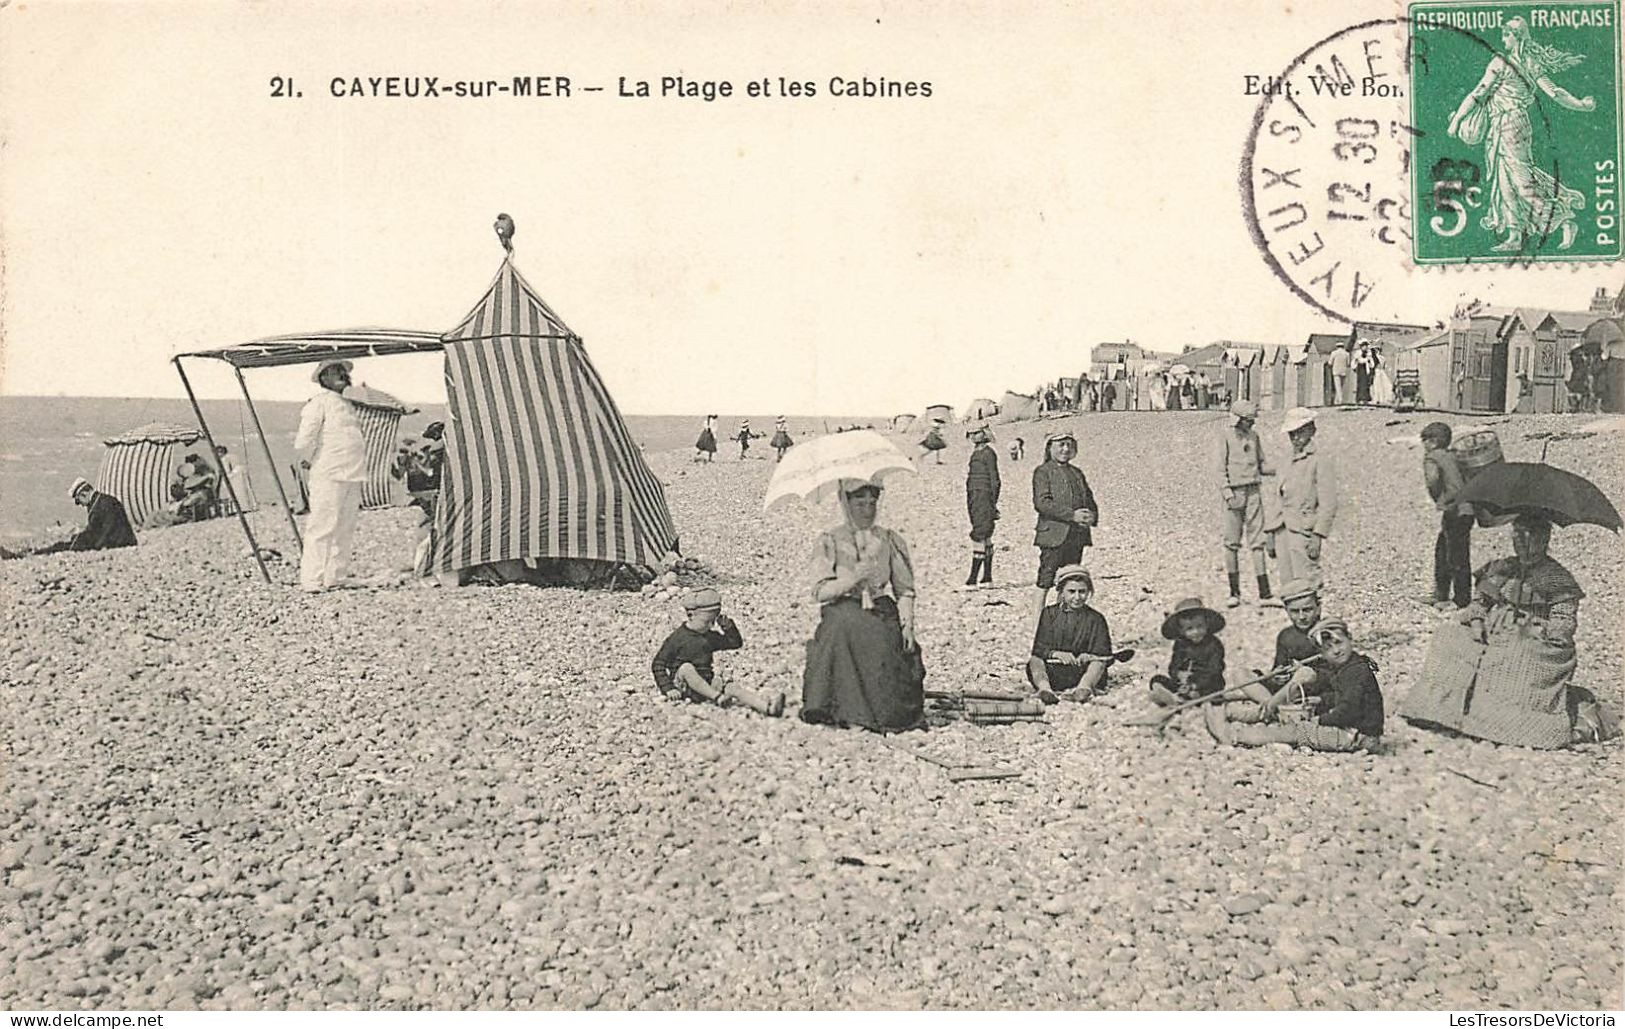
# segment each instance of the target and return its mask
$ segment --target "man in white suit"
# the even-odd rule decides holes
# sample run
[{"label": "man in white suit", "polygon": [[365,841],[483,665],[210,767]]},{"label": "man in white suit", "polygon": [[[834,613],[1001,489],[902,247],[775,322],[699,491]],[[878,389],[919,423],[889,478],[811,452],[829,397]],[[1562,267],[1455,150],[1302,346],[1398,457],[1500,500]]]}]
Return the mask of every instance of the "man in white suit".
[{"label": "man in white suit", "polygon": [[350,385],[351,361],[330,358],[319,363],[311,378],[323,388],[304,405],[295,442],[308,476],[310,513],[305,526],[299,585],[307,593],[317,593],[337,585],[346,577],[365,476],[365,442],[353,404],[342,395]]}]

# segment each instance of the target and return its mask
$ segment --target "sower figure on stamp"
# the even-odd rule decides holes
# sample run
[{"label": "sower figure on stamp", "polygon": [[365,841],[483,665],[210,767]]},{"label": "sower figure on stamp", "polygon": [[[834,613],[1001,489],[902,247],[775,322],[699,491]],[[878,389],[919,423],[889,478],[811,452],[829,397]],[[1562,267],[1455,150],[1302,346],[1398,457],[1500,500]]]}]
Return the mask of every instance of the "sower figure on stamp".
[{"label": "sower figure on stamp", "polygon": [[1447,134],[1470,145],[1484,144],[1487,204],[1479,225],[1494,233],[1506,233],[1506,239],[1491,249],[1500,252],[1523,250],[1527,234],[1543,240],[1555,230],[1559,232],[1559,250],[1572,248],[1579,231],[1574,212],[1585,207],[1585,195],[1565,184],[1537,165],[1533,151],[1534,135],[1528,109],[1536,103],[1536,90],[1567,110],[1588,113],[1597,109],[1594,97],[1577,98],[1553,82],[1550,75],[1579,65],[1585,55],[1568,53],[1534,41],[1525,17],[1509,18],[1500,36],[1503,52],[1491,58],[1479,83],[1463,98],[1450,120]]},{"label": "sower figure on stamp", "polygon": [[1331,531],[1337,508],[1336,480],[1330,464],[1316,452],[1314,441],[1316,430],[1314,410],[1295,408],[1287,412],[1283,425],[1293,448],[1291,459],[1279,478],[1278,485],[1283,523],[1277,535],[1277,559],[1282,580],[1302,580],[1317,591],[1324,585],[1320,565],[1324,541]]},{"label": "sower figure on stamp", "polygon": [[1230,406],[1231,424],[1222,430],[1215,453],[1223,502],[1223,533],[1224,558],[1229,590],[1226,605],[1233,608],[1240,604],[1240,582],[1239,551],[1244,540],[1250,552],[1260,600],[1271,599],[1265,552],[1261,490],[1262,476],[1275,474],[1268,466],[1259,437],[1254,427],[1258,412],[1256,403],[1241,399]]}]

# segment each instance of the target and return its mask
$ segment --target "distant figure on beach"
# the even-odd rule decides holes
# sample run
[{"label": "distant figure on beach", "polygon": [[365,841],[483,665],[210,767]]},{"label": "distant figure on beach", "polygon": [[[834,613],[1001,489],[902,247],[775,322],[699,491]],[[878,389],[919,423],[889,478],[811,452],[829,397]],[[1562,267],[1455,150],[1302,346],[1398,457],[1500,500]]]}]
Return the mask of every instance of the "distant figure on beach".
[{"label": "distant figure on beach", "polygon": [[1351,363],[1350,353],[1346,347],[1339,345],[1333,349],[1329,362],[1334,386],[1334,395],[1335,403],[1340,406],[1349,403],[1349,394],[1347,381]]},{"label": "distant figure on beach", "polygon": [[1009,450],[1012,461],[1017,462],[1023,460],[1025,446],[1023,437],[1017,437],[1011,442]]},{"label": "distant figure on beach", "polygon": [[793,444],[793,440],[787,430],[787,419],[781,415],[776,419],[775,431],[770,442],[771,447],[777,452],[776,463],[781,462],[785,453]]},{"label": "distant figure on beach", "polygon": [[941,464],[941,453],[947,446],[941,431],[942,422],[934,421],[931,428],[919,444],[922,459],[927,454],[935,454],[935,460],[937,464]]},{"label": "distant figure on beach", "polygon": [[717,441],[713,427],[718,416],[713,414],[706,417],[701,432],[696,440],[694,461],[700,461],[711,462],[714,458],[717,448]]},{"label": "distant figure on beach", "polygon": [[322,388],[304,405],[294,444],[308,477],[310,513],[305,524],[300,576],[301,589],[310,594],[340,585],[347,576],[353,536],[359,514],[362,486],[366,476],[365,442],[353,404],[342,395],[351,382],[352,361],[328,358],[318,364],[311,378]]},{"label": "distant figure on beach", "polygon": [[[230,489],[220,489],[219,500],[222,515],[231,515],[237,513],[239,504],[242,511],[247,512],[257,509],[257,499],[253,493],[252,486],[243,471],[229,455],[227,447],[220,445],[216,447],[217,462],[221,471],[221,484],[223,488],[229,481]],[[234,504],[232,498],[234,494],[236,499]]]},{"label": "distant figure on beach", "polygon": [[1372,388],[1376,364],[1372,349],[1368,341],[1362,340],[1351,364],[1355,377],[1355,402],[1361,405],[1370,404],[1372,400]]},{"label": "distant figure on beach", "polygon": [[1260,601],[1271,598],[1263,533],[1262,476],[1275,474],[1267,463],[1260,439],[1254,427],[1258,412],[1257,405],[1246,399],[1231,404],[1229,425],[1221,429],[1215,456],[1223,505],[1222,543],[1229,591],[1226,604],[1233,608],[1240,604],[1240,550],[1244,542],[1250,553]]},{"label": "distant figure on beach", "polygon": [[741,420],[739,430],[733,438],[739,444],[739,460],[745,460],[750,446],[750,441],[754,438],[760,438],[760,435],[751,431],[749,419]]},{"label": "distant figure on beach", "polygon": [[741,649],[743,642],[742,635],[732,619],[721,613],[722,601],[716,589],[704,588],[691,591],[682,600],[687,619],[667,637],[652,660],[651,669],[657,688],[668,698],[695,701],[709,701],[724,706],[737,702],[759,713],[774,717],[782,716],[785,700],[782,692],[763,693],[723,680],[714,669],[714,652]]},{"label": "distant figure on beach", "polygon": [[1091,527],[1098,524],[1098,507],[1085,476],[1071,462],[1077,451],[1077,440],[1070,431],[1062,431],[1046,438],[1043,462],[1034,470],[1032,478],[1032,498],[1037,517],[1034,544],[1041,548],[1030,623],[1037,627],[1058,570],[1064,566],[1080,564],[1084,547],[1092,545]]},{"label": "distant figure on beach", "polygon": [[977,584],[979,573],[981,583],[992,583],[994,549],[992,541],[996,520],[1000,517],[997,507],[1001,486],[997,457],[992,447],[992,432],[985,427],[979,427],[968,435],[974,446],[969,459],[966,482],[966,497],[972,543],[970,572],[965,585],[970,586]]},{"label": "distant figure on beach", "polygon": [[814,599],[820,606],[820,622],[807,649],[801,717],[805,722],[860,726],[880,732],[913,728],[923,721],[925,672],[915,635],[915,585],[911,551],[901,534],[875,523],[881,486],[863,479],[844,479],[837,492],[844,524],[820,534],[809,563]]},{"label": "distant figure on beach", "polygon": [[88,481],[77,477],[70,487],[69,494],[74,503],[87,508],[87,527],[67,539],[44,547],[14,551],[0,549],[0,558],[18,558],[35,554],[108,549],[132,546],[137,542],[134,532],[123,504],[115,497],[96,491]]}]

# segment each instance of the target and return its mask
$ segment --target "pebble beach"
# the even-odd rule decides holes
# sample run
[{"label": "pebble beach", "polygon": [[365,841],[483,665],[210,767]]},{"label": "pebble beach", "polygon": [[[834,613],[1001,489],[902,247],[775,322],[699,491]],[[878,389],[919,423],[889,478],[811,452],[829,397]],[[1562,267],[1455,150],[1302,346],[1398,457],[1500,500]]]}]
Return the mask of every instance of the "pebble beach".
[{"label": "pebble beach", "polygon": [[[807,726],[796,718],[803,647],[818,620],[804,566],[817,529],[836,522],[834,506],[760,511],[773,453],[696,465],[685,451],[650,453],[688,553],[707,565],[683,581],[718,587],[747,644],[717,660],[726,677],[789,692],[787,718],[661,699],[648,661],[682,612],[646,595],[513,586],[453,589],[408,578],[416,511],[363,512],[353,568],[372,585],[309,597],[298,592],[294,541],[275,508],[250,516],[257,536],[281,554],[264,585],[234,519],[146,532],[133,550],[0,561],[6,628],[0,663],[0,1006],[11,1008],[761,1009],[868,1008],[1581,1009],[1622,1006],[1622,742],[1543,753],[1418,731],[1396,717],[1441,616],[1426,603],[1437,517],[1423,487],[1417,433],[1433,416],[1370,409],[1321,411],[1317,446],[1337,462],[1344,503],[1326,550],[1327,612],[1348,619],[1358,648],[1379,664],[1389,729],[1377,753],[1345,755],[1219,748],[1192,716],[1162,734],[1124,722],[1149,710],[1145,679],[1167,664],[1161,617],[1181,596],[1223,601],[1218,489],[1208,454],[1225,416],[1215,411],[1098,414],[996,427],[1003,485],[994,589],[958,590],[968,568],[964,438],[887,488],[878,517],[911,541],[920,588],[917,621],[929,689],[1021,689],[1035,548],[1029,483],[1047,430],[1072,428],[1102,515],[1088,563],[1116,645],[1139,651],[1093,703],[1055,705],[1039,723],[979,727],[955,721],[893,740],[945,760],[1019,768],[1020,779],[960,782],[866,733]],[[1625,563],[1615,534],[1582,526],[1553,532],[1552,553],[1582,584],[1577,681],[1617,708],[1625,697]],[[1619,426],[1551,444],[1547,457],[1625,503]],[[1250,579],[1223,635],[1232,671],[1268,665],[1283,611],[1257,603]],[[1538,460],[1545,434],[1583,430],[1596,416],[1550,415],[1457,422],[1497,429],[1508,460]],[[1508,528],[1475,532],[1474,565],[1511,553]],[[1272,461],[1287,458],[1278,411],[1258,423]],[[1028,456],[1013,464],[1006,445],[1020,434]]]}]

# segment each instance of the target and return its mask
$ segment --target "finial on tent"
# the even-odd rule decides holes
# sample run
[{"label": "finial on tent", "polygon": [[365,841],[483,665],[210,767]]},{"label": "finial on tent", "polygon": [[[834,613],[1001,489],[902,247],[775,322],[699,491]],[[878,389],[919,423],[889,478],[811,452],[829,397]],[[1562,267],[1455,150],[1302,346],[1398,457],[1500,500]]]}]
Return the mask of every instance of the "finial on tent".
[{"label": "finial on tent", "polygon": [[515,223],[507,213],[499,213],[493,227],[505,251],[511,254],[513,249],[512,240],[515,233]]}]

